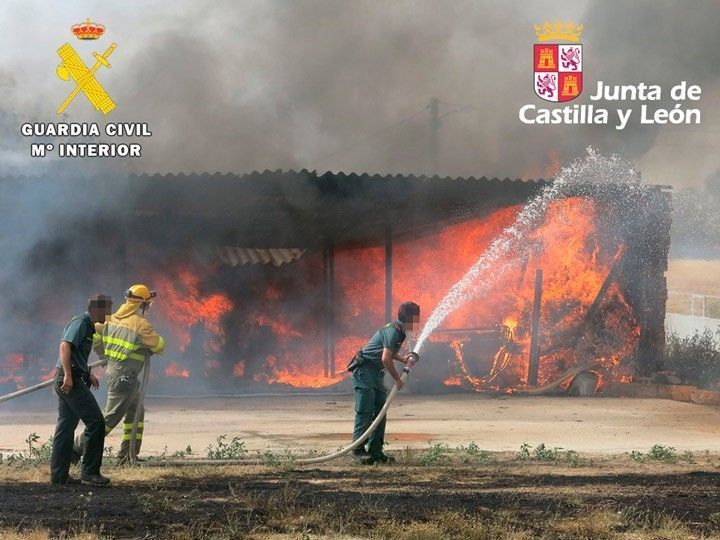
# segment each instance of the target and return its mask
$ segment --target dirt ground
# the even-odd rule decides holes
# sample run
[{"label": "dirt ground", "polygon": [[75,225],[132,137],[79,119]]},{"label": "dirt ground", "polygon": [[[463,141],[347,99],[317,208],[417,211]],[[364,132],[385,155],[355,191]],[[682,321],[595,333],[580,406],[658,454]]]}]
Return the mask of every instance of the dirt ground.
[{"label": "dirt ground", "polygon": [[[389,450],[426,447],[430,444],[441,443],[453,447],[474,442],[488,451],[516,451],[523,443],[540,444],[596,453],[612,453],[645,450],[657,443],[673,446],[679,450],[717,450],[720,446],[720,408],[656,399],[540,397],[487,397],[476,394],[425,396],[401,394],[390,409],[387,431]],[[292,450],[297,452],[334,450],[349,440],[353,417],[353,399],[351,395],[319,396],[301,396],[293,395],[226,399],[148,399],[143,450],[147,454],[173,453],[190,445],[195,455],[203,458],[207,448],[218,436],[241,437],[249,450]],[[56,417],[53,403],[31,411],[5,405],[0,405],[0,452],[16,452],[26,447],[25,438],[35,431],[43,442],[52,434]],[[107,437],[106,445],[119,449],[121,435],[117,429]]]},{"label": "dirt ground", "polygon": [[720,524],[719,455],[697,455],[692,461],[672,464],[632,461],[628,458],[579,458],[572,465],[565,460],[542,464],[532,457],[524,461],[510,455],[457,454],[441,459],[431,452],[412,454],[405,452],[394,465],[363,467],[346,458],[330,466],[306,468],[287,466],[263,467],[105,468],[115,485],[101,489],[84,486],[50,487],[39,468],[0,466],[0,537],[43,538],[60,536],[90,538],[398,538],[402,539],[473,538],[701,538],[715,538]]},{"label": "dirt ground", "polygon": [[[84,486],[50,487],[46,457],[8,462],[7,453],[25,450],[28,433],[40,434],[39,446],[51,434],[55,418],[52,405],[31,410],[16,407],[0,410],[0,451],[6,455],[0,466],[0,538],[254,538],[260,540],[327,538],[376,538],[418,540],[445,538],[471,539],[580,538],[633,539],[720,538],[720,455],[718,451],[720,412],[719,408],[656,399],[537,397],[492,397],[469,394],[423,396],[402,394],[390,410],[388,452],[399,460],[393,465],[362,467],[347,456],[333,463],[310,467],[297,466],[285,451],[298,455],[334,450],[348,441],[353,409],[352,395],[274,396],[223,399],[149,400],[143,454],[158,456],[142,466],[120,468],[108,457],[103,470],[113,481],[113,487],[101,489]],[[163,458],[191,445],[193,457],[207,457],[207,447],[221,435],[242,438],[249,454],[274,452],[268,466],[163,466]],[[650,458],[649,450],[657,443],[675,449]],[[118,434],[112,433],[105,446],[119,447]]]}]

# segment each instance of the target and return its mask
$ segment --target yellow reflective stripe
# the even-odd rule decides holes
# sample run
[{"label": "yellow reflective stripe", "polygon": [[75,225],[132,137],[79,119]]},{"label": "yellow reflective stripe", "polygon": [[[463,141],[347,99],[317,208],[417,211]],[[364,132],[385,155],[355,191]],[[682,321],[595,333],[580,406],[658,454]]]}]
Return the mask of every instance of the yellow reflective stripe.
[{"label": "yellow reflective stripe", "polygon": [[109,344],[118,345],[127,349],[131,351],[136,349],[137,345],[133,342],[129,342],[125,340],[111,336],[105,335],[102,338],[103,342]]},{"label": "yellow reflective stripe", "polygon": [[119,353],[127,354],[133,351],[133,349],[129,349],[125,347],[117,345],[111,345],[113,344],[109,345],[106,345],[104,348],[105,350],[118,352]]},{"label": "yellow reflective stripe", "polygon": [[116,346],[112,346],[104,349],[105,355],[116,359],[123,360],[130,358],[140,361],[144,361],[145,358],[144,355],[138,352],[133,352],[123,348],[119,348]]},{"label": "yellow reflective stripe", "polygon": [[[124,434],[122,438],[123,441],[130,441],[131,439],[131,433],[126,433],[128,434]],[[136,433],[136,435],[135,439],[138,440],[142,440],[142,433]]]},{"label": "yellow reflective stripe", "polygon": [[[131,423],[124,423],[123,426],[125,430],[131,430],[133,424]],[[144,422],[139,422],[138,425],[138,429],[142,429],[144,426]]]},{"label": "yellow reflective stripe", "polygon": [[125,326],[108,322],[103,326],[102,338],[106,354],[108,357],[120,360],[124,360],[130,358],[140,361],[144,361],[145,357],[136,352],[141,346],[138,340],[139,336],[137,332]]},{"label": "yellow reflective stripe", "polygon": [[143,355],[131,352],[127,353],[118,352],[110,349],[105,349],[105,355],[112,358],[119,360],[125,360],[129,358],[134,360],[143,361],[146,359]]},{"label": "yellow reflective stripe", "polygon": [[127,341],[134,343],[136,342],[139,336],[138,332],[126,326],[109,322],[105,324],[102,332],[104,336],[118,337]]},{"label": "yellow reflective stripe", "polygon": [[93,336],[93,346],[95,346],[99,345],[102,341],[102,337],[100,334],[96,333]]},{"label": "yellow reflective stripe", "polygon": [[162,336],[158,336],[158,342],[156,346],[150,348],[151,352],[156,353],[158,353],[164,350],[165,345],[165,341],[163,337]]}]

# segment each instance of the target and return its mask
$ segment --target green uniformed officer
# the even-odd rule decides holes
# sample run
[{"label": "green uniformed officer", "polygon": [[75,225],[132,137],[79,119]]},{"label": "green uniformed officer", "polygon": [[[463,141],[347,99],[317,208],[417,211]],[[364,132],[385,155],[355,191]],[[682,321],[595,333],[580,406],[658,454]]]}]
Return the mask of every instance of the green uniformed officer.
[{"label": "green uniformed officer", "polygon": [[[399,356],[399,351],[406,337],[406,331],[413,331],[419,320],[420,307],[415,302],[404,302],[399,307],[397,320],[387,324],[373,335],[369,342],[356,356],[348,367],[352,374],[353,385],[355,392],[355,417],[353,441],[357,440],[369,427],[384,405],[387,393],[383,380],[386,369],[400,390],[404,385],[392,361],[407,363],[408,358]],[[363,444],[353,452],[353,456],[363,464],[386,463],[395,459],[383,453],[385,419],[384,417],[367,442],[367,448]]]},{"label": "green uniformed officer", "polygon": [[88,311],[83,315],[75,317],[65,328],[61,339],[54,386],[58,399],[58,419],[52,446],[51,463],[51,483],[56,484],[79,483],[68,474],[73,454],[73,442],[74,432],[80,420],[86,425],[82,436],[84,452],[82,456],[81,480],[86,483],[97,485],[107,485],[111,481],[100,474],[105,436],[105,424],[102,412],[89,388],[97,389],[99,385],[97,378],[91,374],[88,364],[88,358],[91,350],[95,328],[94,323],[103,323],[107,314],[111,313],[112,301],[109,296],[98,295],[89,301]]}]

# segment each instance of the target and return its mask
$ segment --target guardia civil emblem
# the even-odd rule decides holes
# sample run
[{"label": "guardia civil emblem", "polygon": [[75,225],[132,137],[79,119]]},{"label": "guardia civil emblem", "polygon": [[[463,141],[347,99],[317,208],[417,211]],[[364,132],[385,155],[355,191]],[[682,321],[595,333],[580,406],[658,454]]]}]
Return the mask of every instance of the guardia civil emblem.
[{"label": "guardia civil emblem", "polygon": [[[582,81],[583,62],[582,55],[582,44],[578,43],[584,27],[573,23],[563,23],[559,21],[553,23],[546,22],[542,25],[535,25],[535,30],[539,43],[534,44],[533,77],[533,87],[537,96],[547,101],[556,102],[566,102],[576,98],[581,94],[583,86]],[[569,44],[551,43],[554,41],[569,41]]]},{"label": "guardia civil emblem", "polygon": [[[95,74],[101,67],[110,68],[108,58],[116,48],[116,44],[112,43],[102,55],[97,52],[93,53],[96,62],[89,68],[70,44],[66,43],[57,50],[61,62],[56,71],[59,78],[66,81],[72,79],[74,83],[74,88],[57,110],[57,114],[62,114],[68,106],[81,91],[94,108],[106,115],[115,108],[115,104],[96,78]],[[88,18],[86,22],[74,25],[71,30],[74,35],[80,40],[86,41],[97,40],[105,33],[105,26],[93,22]]]}]

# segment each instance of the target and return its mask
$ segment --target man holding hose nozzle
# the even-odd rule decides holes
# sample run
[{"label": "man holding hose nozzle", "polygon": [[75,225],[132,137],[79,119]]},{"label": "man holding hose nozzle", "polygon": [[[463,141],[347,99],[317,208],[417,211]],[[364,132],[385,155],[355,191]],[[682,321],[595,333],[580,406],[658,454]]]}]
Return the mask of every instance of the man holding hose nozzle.
[{"label": "man holding hose nozzle", "polygon": [[[388,393],[383,382],[385,370],[390,374],[400,391],[404,384],[392,361],[396,361],[406,364],[414,359],[412,353],[402,357],[398,353],[406,337],[406,331],[413,331],[419,322],[420,308],[415,302],[403,302],[398,309],[398,319],[386,325],[375,333],[365,347],[357,353],[348,366],[348,370],[352,373],[353,386],[355,391],[355,418],[353,441],[357,440],[370,426],[384,405]],[[369,438],[366,445],[362,445],[353,451],[353,455],[361,464],[388,463],[395,459],[383,453],[384,435],[386,421],[384,417],[377,428]]]}]

